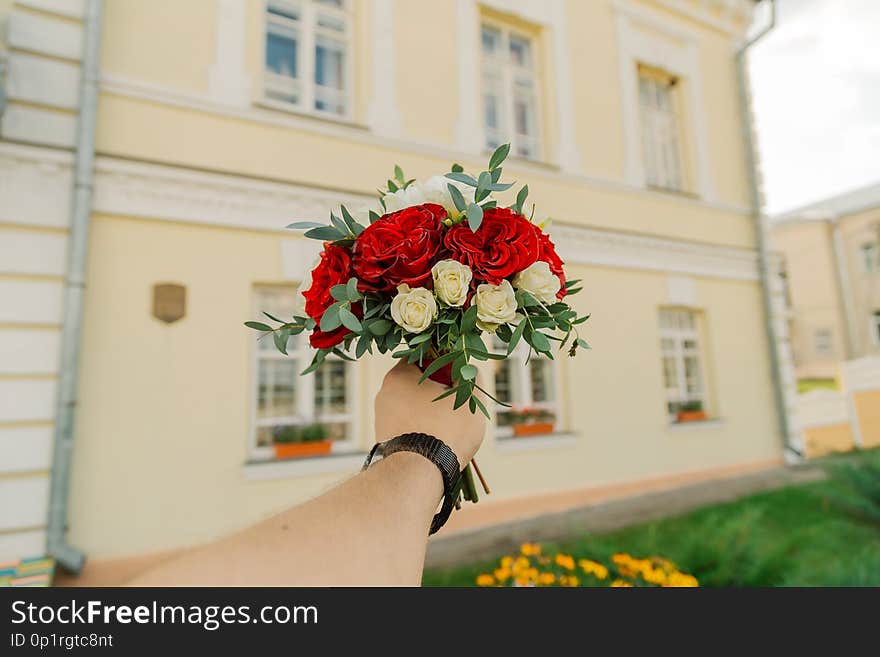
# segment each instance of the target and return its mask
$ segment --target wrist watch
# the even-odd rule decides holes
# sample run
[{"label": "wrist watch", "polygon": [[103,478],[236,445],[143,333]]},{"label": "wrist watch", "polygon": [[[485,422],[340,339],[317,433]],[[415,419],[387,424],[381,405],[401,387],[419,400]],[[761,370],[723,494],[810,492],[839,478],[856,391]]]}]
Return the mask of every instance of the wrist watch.
[{"label": "wrist watch", "polygon": [[396,452],[405,451],[413,452],[421,455],[436,465],[440,471],[443,481],[444,495],[441,509],[434,517],[431,524],[429,535],[437,532],[446,522],[454,507],[458,495],[461,476],[460,464],[454,452],[444,442],[433,436],[422,433],[407,433],[374,445],[367,457],[362,470],[366,470],[376,456],[383,458]]}]

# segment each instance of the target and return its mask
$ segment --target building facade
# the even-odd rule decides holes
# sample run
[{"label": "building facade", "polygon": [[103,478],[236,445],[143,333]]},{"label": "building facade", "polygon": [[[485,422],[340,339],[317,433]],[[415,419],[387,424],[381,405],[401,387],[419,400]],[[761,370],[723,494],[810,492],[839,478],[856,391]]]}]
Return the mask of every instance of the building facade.
[{"label": "building facade", "polygon": [[[301,345],[285,359],[241,325],[261,312],[284,313],[315,252],[312,244],[283,228],[293,219],[323,219],[335,205],[362,206],[396,163],[418,178],[446,171],[453,160],[475,170],[499,142],[513,144],[506,177],[528,184],[573,277],[585,281],[576,309],[593,314],[584,331],[593,348],[574,359],[518,361],[486,374],[498,394],[518,407],[543,409],[552,426],[544,435],[519,437],[502,412],[490,427],[479,459],[494,496],[458,518],[504,500],[548,498],[573,491],[702,477],[781,463],[785,440],[778,429],[756,243],[733,55],[751,21],[752,3],[741,0],[448,0],[441,2],[390,0],[113,0],[103,3],[93,183],[69,495],[51,495],[67,507],[67,541],[89,557],[87,572],[112,563],[146,563],[154,555],[217,537],[316,494],[357,470],[372,441],[372,400],[390,361],[335,362],[313,377],[296,376],[309,354]],[[94,0],[5,0],[5,104],[0,125],[0,456],[0,558],[43,552],[58,385],[60,335],[71,318],[60,302],[68,277],[73,176],[86,15]],[[334,437],[330,455],[275,459],[273,438],[317,421]],[[699,406],[703,421],[679,422],[679,410]]]},{"label": "building facade", "polygon": [[838,379],[841,362],[880,354],[880,184],[876,184],[802,207],[775,218],[772,225],[773,248],[784,256],[786,277],[790,300],[790,332],[797,377],[807,379]]}]

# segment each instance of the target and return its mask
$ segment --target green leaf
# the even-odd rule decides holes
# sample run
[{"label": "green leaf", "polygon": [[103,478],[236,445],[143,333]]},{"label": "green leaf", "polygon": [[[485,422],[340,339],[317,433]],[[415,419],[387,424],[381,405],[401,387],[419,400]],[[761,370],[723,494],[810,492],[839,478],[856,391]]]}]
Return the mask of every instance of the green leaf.
[{"label": "green leaf", "polygon": [[405,177],[402,169],[399,165],[395,164],[394,169],[394,177],[401,185],[405,184]]},{"label": "green leaf", "polygon": [[361,358],[368,350],[372,354],[371,345],[371,341],[372,339],[370,335],[365,332],[358,341],[356,348],[355,354],[357,358]]},{"label": "green leaf", "polygon": [[344,221],[349,231],[351,231],[355,236],[359,235],[363,232],[364,228],[351,214],[345,206],[340,205]]},{"label": "green leaf", "polygon": [[523,290],[517,290],[516,296],[520,306],[524,308],[532,307],[541,305],[539,300],[529,293]]},{"label": "green leaf", "polygon": [[483,211],[481,207],[475,203],[471,203],[467,209],[467,216],[468,224],[473,233],[477,231],[482,223],[483,217]]},{"label": "green leaf", "polygon": [[327,225],[326,223],[311,221],[298,221],[287,225],[286,228],[291,229],[301,230],[313,228],[323,227]]},{"label": "green leaf", "polygon": [[393,193],[393,192],[397,192],[399,189],[397,185],[390,179],[388,179],[387,182],[388,190]]},{"label": "green leaf", "polygon": [[351,277],[346,284],[347,300],[354,302],[361,300],[361,296],[357,289],[358,281],[355,277]]},{"label": "green leaf", "polygon": [[550,342],[546,335],[545,335],[539,331],[533,331],[530,336],[530,342],[535,349],[541,352],[549,352],[551,348]]},{"label": "green leaf", "polygon": [[330,215],[332,223],[343,236],[349,235],[351,231],[344,221],[340,217],[336,216],[332,211]]},{"label": "green leaf", "polygon": [[345,237],[347,233],[342,233],[336,228],[332,226],[322,226],[320,227],[309,230],[303,235],[307,238],[316,239],[324,241],[333,241],[341,239]]},{"label": "green leaf", "polygon": [[474,366],[469,364],[462,367],[460,371],[460,377],[464,380],[471,381],[476,379],[477,373],[477,368]]},{"label": "green leaf", "polygon": [[380,314],[384,312],[388,308],[388,304],[378,303],[370,308],[365,314],[363,318],[367,319]]},{"label": "green leaf", "polygon": [[461,384],[457,390],[454,406],[454,410],[457,409],[466,403],[471,397],[473,389],[471,384]]},{"label": "green leaf", "polygon": [[591,349],[590,345],[583,339],[582,338],[578,338],[576,342],[581,347],[585,349]]},{"label": "green leaf", "polygon": [[340,306],[335,304],[326,309],[320,321],[320,331],[329,332],[339,328],[342,323],[340,317]]},{"label": "green leaf", "polygon": [[426,342],[430,340],[433,336],[433,334],[429,332],[425,333],[422,333],[407,341],[410,346],[415,346]]},{"label": "green leaf", "polygon": [[434,402],[441,400],[457,392],[459,386],[449,389],[433,399]]},{"label": "green leaf", "polygon": [[440,356],[431,363],[425,370],[420,378],[419,382],[421,383],[431,375],[446,365],[452,362],[456,357],[460,355],[460,352],[450,352]]},{"label": "green leaf", "polygon": [[500,179],[503,169],[500,167],[490,171],[490,177],[492,183],[497,183]]},{"label": "green leaf", "polygon": [[505,191],[510,188],[516,183],[492,183],[487,186],[487,190],[494,191]]},{"label": "green leaf", "polygon": [[341,322],[348,329],[356,333],[361,333],[363,329],[361,322],[358,319],[347,306],[340,306],[338,314]]},{"label": "green leaf", "polygon": [[476,305],[471,305],[463,314],[461,324],[461,333],[467,333],[472,331],[475,329],[478,313],[478,309]]},{"label": "green leaf", "polygon": [[467,203],[459,189],[450,183],[447,184],[452,199],[454,203],[456,208],[461,212],[465,211],[467,207]]},{"label": "green leaf", "polygon": [[498,147],[494,152],[489,161],[489,169],[492,170],[501,165],[508,155],[510,150],[510,143],[499,145]]},{"label": "green leaf", "polygon": [[385,339],[385,345],[386,349],[390,350],[396,348],[400,342],[401,338],[400,334],[396,331],[391,331],[386,334]]},{"label": "green leaf", "polygon": [[281,323],[285,323],[285,322],[265,311],[263,311],[263,314],[272,320]]},{"label": "green leaf", "polygon": [[445,175],[447,178],[463,183],[472,187],[477,187],[477,181],[471,176],[462,172],[453,172]]},{"label": "green leaf", "polygon": [[264,323],[260,322],[253,321],[249,321],[244,323],[245,326],[255,330],[264,331],[273,331],[272,327]]},{"label": "green leaf", "polygon": [[524,185],[520,190],[517,195],[516,199],[515,210],[518,214],[522,214],[523,207],[526,200],[529,192],[528,185]]},{"label": "green leaf", "polygon": [[335,346],[332,350],[333,353],[344,360],[351,362],[354,362],[355,359],[352,358],[341,349]]},{"label": "green leaf", "polygon": [[464,171],[463,167],[460,164],[456,163],[452,165],[451,170],[454,173],[460,173]]},{"label": "green leaf", "polygon": [[274,343],[279,352],[287,356],[287,343],[290,336],[289,331],[283,330],[272,334]]},{"label": "green leaf", "polygon": [[484,171],[479,175],[478,184],[475,194],[475,201],[479,203],[481,201],[489,194],[488,188],[491,184],[491,175],[487,172]]},{"label": "green leaf", "polygon": [[348,299],[347,286],[342,284],[331,286],[330,293],[333,298],[338,301],[347,301]]},{"label": "green leaf", "polygon": [[369,220],[371,224],[374,223],[382,217],[379,214],[372,210],[370,210],[369,213]]},{"label": "green leaf", "polygon": [[483,354],[487,353],[486,347],[478,333],[473,332],[465,334],[465,342],[469,350]]},{"label": "green leaf", "polygon": [[375,335],[380,336],[387,334],[392,327],[392,323],[390,321],[383,319],[378,319],[368,324],[369,331]]},{"label": "green leaf", "polygon": [[517,345],[523,334],[524,329],[528,323],[526,319],[522,319],[513,332],[510,340],[507,346],[507,354],[510,355],[513,351]]}]

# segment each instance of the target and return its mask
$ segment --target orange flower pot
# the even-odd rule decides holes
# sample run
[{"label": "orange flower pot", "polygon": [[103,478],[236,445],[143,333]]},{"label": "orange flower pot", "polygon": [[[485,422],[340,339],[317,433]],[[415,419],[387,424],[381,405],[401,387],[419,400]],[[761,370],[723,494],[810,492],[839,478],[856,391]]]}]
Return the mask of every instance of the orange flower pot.
[{"label": "orange flower pot", "polygon": [[707,415],[705,411],[679,411],[677,414],[677,421],[681,423],[689,422],[704,421],[707,419]]},{"label": "orange flower pot", "polygon": [[539,435],[553,433],[555,424],[551,422],[544,422],[542,423],[520,424],[512,424],[514,436],[518,437]]},{"label": "orange flower pot", "polygon": [[286,459],[325,455],[331,453],[332,441],[327,440],[322,441],[281,443],[273,443],[275,459]]}]

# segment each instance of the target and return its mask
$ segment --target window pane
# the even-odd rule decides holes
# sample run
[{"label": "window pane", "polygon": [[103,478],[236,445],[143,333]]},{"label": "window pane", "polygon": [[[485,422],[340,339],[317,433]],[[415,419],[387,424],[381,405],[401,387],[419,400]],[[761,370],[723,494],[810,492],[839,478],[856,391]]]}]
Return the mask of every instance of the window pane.
[{"label": "window pane", "polygon": [[295,31],[284,34],[278,34],[271,25],[266,41],[266,69],[271,72],[280,75],[293,78],[297,78],[297,43]]},{"label": "window pane", "polygon": [[345,32],[345,20],[341,17],[334,16],[323,14],[319,14],[318,19],[318,27],[331,30],[338,32]]},{"label": "window pane", "polygon": [[482,49],[484,54],[488,56],[494,56],[497,52],[500,40],[500,34],[498,31],[483,25],[482,30]]},{"label": "window pane", "polygon": [[342,361],[327,361],[315,372],[315,415],[319,417],[330,414],[342,414],[346,412],[347,387],[346,382],[346,364]]},{"label": "window pane", "polygon": [[532,401],[537,403],[553,401],[552,361],[542,358],[535,358],[529,362],[531,377],[531,383]]},{"label": "window pane", "polygon": [[522,37],[511,35],[509,40],[510,46],[510,54],[512,63],[516,66],[530,69],[532,65],[530,41]]},{"label": "window pane", "polygon": [[513,403],[512,374],[512,361],[493,361],[496,363],[495,382],[495,395],[498,400],[505,403]]},{"label": "window pane", "polygon": [[665,356],[662,360],[665,387],[669,390],[677,390],[678,388],[677,372],[675,362],[675,358],[671,356]]},{"label": "window pane", "polygon": [[342,9],[344,8],[344,0],[315,0],[320,4],[322,4],[331,7]]},{"label": "window pane", "polygon": [[694,356],[686,356],[684,360],[685,375],[686,391],[689,396],[696,395],[702,391],[700,379],[700,369],[698,357]]},{"label": "window pane", "polygon": [[488,93],[484,95],[485,124],[486,128],[494,131],[500,128],[498,100],[494,94]]},{"label": "window pane", "polygon": [[288,360],[267,360],[261,361],[259,366],[258,413],[259,418],[288,417],[296,415],[296,402],[295,395],[298,378],[298,367],[295,359]]},{"label": "window pane", "polygon": [[340,114],[344,113],[345,109],[344,97],[342,93],[344,86],[345,47],[341,43],[319,36],[316,41],[315,82],[317,86],[315,100],[316,109],[334,112]]},{"label": "window pane", "polygon": [[273,16],[281,17],[282,19],[297,20],[299,19],[299,12],[297,8],[280,2],[270,2],[268,6],[268,12],[271,18]]}]

